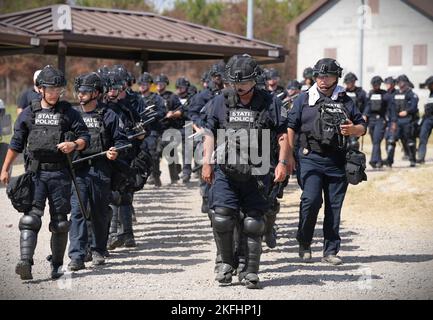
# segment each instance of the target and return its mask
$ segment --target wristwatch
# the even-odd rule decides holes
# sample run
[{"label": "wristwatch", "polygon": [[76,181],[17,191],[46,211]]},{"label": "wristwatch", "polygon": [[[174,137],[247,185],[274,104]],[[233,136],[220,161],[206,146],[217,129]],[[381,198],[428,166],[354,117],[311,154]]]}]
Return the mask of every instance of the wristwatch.
[{"label": "wristwatch", "polygon": [[287,165],[288,163],[288,161],[284,159],[280,160],[277,162],[284,164],[282,165]]}]

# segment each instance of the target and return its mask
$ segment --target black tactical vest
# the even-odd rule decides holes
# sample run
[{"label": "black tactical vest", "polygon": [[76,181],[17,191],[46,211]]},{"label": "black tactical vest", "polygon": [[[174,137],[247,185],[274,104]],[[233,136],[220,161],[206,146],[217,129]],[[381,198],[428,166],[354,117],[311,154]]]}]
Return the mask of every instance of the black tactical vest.
[{"label": "black tactical vest", "polygon": [[[253,165],[250,156],[253,152],[258,155],[262,155],[262,144],[267,142],[262,141],[262,129],[271,129],[271,121],[268,110],[265,106],[265,99],[258,91],[254,96],[250,108],[247,108],[238,102],[236,93],[232,90],[227,90],[224,92],[225,98],[225,103],[227,108],[226,121],[224,128],[226,129],[226,147],[224,157],[224,161],[217,159],[218,163],[226,162],[220,166],[227,176],[236,181],[245,182],[249,180],[251,176]],[[236,150],[236,163],[230,163],[230,153]],[[271,141],[266,143],[273,142],[277,138],[271,136]],[[254,131],[257,135],[252,134],[252,128]]]},{"label": "black tactical vest", "polygon": [[403,111],[407,111],[408,107],[407,106],[406,96],[405,94],[397,93],[394,96],[395,103],[396,107],[396,110],[397,114]]},{"label": "black tactical vest", "polygon": [[106,111],[106,109],[102,107],[97,107],[91,114],[79,110],[82,117],[85,123],[89,130],[90,138],[90,144],[85,150],[80,152],[80,156],[84,157],[96,154],[107,150],[110,146],[110,140],[111,140],[105,127],[103,119]]},{"label": "black tactical vest", "polygon": [[311,112],[315,113],[312,123],[303,123],[301,127],[300,143],[302,147],[322,154],[337,151],[343,151],[346,147],[346,138],[340,134],[340,125],[344,124],[348,119],[348,113],[342,101],[335,101],[327,97],[320,99],[315,106],[308,106],[303,108],[302,112]]},{"label": "black tactical vest", "polygon": [[66,161],[66,156],[57,149],[58,144],[65,141],[65,133],[67,132],[65,116],[66,108],[71,106],[66,102],[59,102],[50,110],[43,110],[39,100],[33,100],[31,105],[32,115],[31,126],[28,138],[28,148],[30,159],[37,160],[41,163],[57,163]]},{"label": "black tactical vest", "polygon": [[427,117],[433,117],[433,94],[430,94],[430,95],[426,102],[425,107],[425,111],[424,116]]},{"label": "black tactical vest", "polygon": [[384,115],[386,111],[386,104],[384,100],[383,99],[384,93],[372,93],[370,97],[370,111],[373,113],[377,114]]}]

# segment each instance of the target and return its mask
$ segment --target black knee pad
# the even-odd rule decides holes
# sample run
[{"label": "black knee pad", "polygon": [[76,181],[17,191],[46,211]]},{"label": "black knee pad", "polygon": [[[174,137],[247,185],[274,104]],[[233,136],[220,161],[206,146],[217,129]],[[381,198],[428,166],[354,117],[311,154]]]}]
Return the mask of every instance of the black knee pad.
[{"label": "black knee pad", "polygon": [[265,222],[263,216],[254,212],[253,214],[247,213],[247,217],[244,220],[244,227],[243,229],[244,233],[250,236],[261,236],[264,234],[265,228]]},{"label": "black knee pad", "polygon": [[30,230],[38,232],[40,230],[42,223],[40,216],[31,212],[25,215],[24,215],[20,218],[19,225],[19,230]]},{"label": "black knee pad", "polygon": [[69,230],[70,223],[67,219],[67,215],[65,214],[56,214],[51,217],[51,221],[49,225],[49,230],[53,233],[67,233]]},{"label": "black knee pad", "polygon": [[215,207],[215,212],[212,216],[212,224],[215,231],[220,232],[229,232],[233,230],[235,225],[235,220],[236,212],[234,209],[221,207],[217,207],[216,209]]}]

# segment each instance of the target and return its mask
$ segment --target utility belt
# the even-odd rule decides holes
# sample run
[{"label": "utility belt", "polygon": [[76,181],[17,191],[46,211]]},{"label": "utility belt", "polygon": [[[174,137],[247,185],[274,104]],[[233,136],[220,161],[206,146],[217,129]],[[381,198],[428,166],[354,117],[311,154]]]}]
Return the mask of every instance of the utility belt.
[{"label": "utility belt", "polygon": [[302,150],[307,150],[306,152],[312,151],[319,154],[323,156],[327,156],[340,151],[334,148],[322,146],[316,139],[307,137],[307,134],[303,133],[301,133],[299,137],[300,147],[304,149]]},{"label": "utility belt", "polygon": [[365,172],[366,166],[366,158],[365,154],[357,150],[351,150],[353,149],[345,150],[347,149],[341,150],[331,149],[325,150],[315,139],[311,138],[309,139],[305,133],[301,133],[300,138],[300,147],[304,149],[302,151],[305,156],[311,151],[312,151],[326,157],[326,156],[335,155],[335,153],[340,152],[343,157],[344,155],[345,163],[345,168],[347,181],[351,184],[356,185],[363,181],[367,181],[367,177]]},{"label": "utility belt", "polygon": [[52,163],[46,162],[40,162],[39,160],[31,159],[29,167],[31,171],[35,172],[39,170],[44,171],[59,171],[63,169],[68,168],[68,165],[66,161]]}]

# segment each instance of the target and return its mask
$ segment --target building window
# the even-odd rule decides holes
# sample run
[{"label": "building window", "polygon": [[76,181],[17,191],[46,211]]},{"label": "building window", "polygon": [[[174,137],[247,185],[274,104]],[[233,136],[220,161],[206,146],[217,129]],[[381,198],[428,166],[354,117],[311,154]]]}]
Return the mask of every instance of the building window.
[{"label": "building window", "polygon": [[370,7],[372,15],[373,14],[379,14],[379,0],[369,0],[368,3],[369,8]]},{"label": "building window", "polygon": [[337,49],[335,48],[325,48],[324,51],[324,57],[327,58],[331,58],[336,60],[337,58]]},{"label": "building window", "polygon": [[389,66],[401,66],[402,64],[402,46],[390,46],[389,49]]},{"label": "building window", "polygon": [[413,64],[414,66],[418,66],[427,65],[427,45],[414,45],[413,50]]}]

